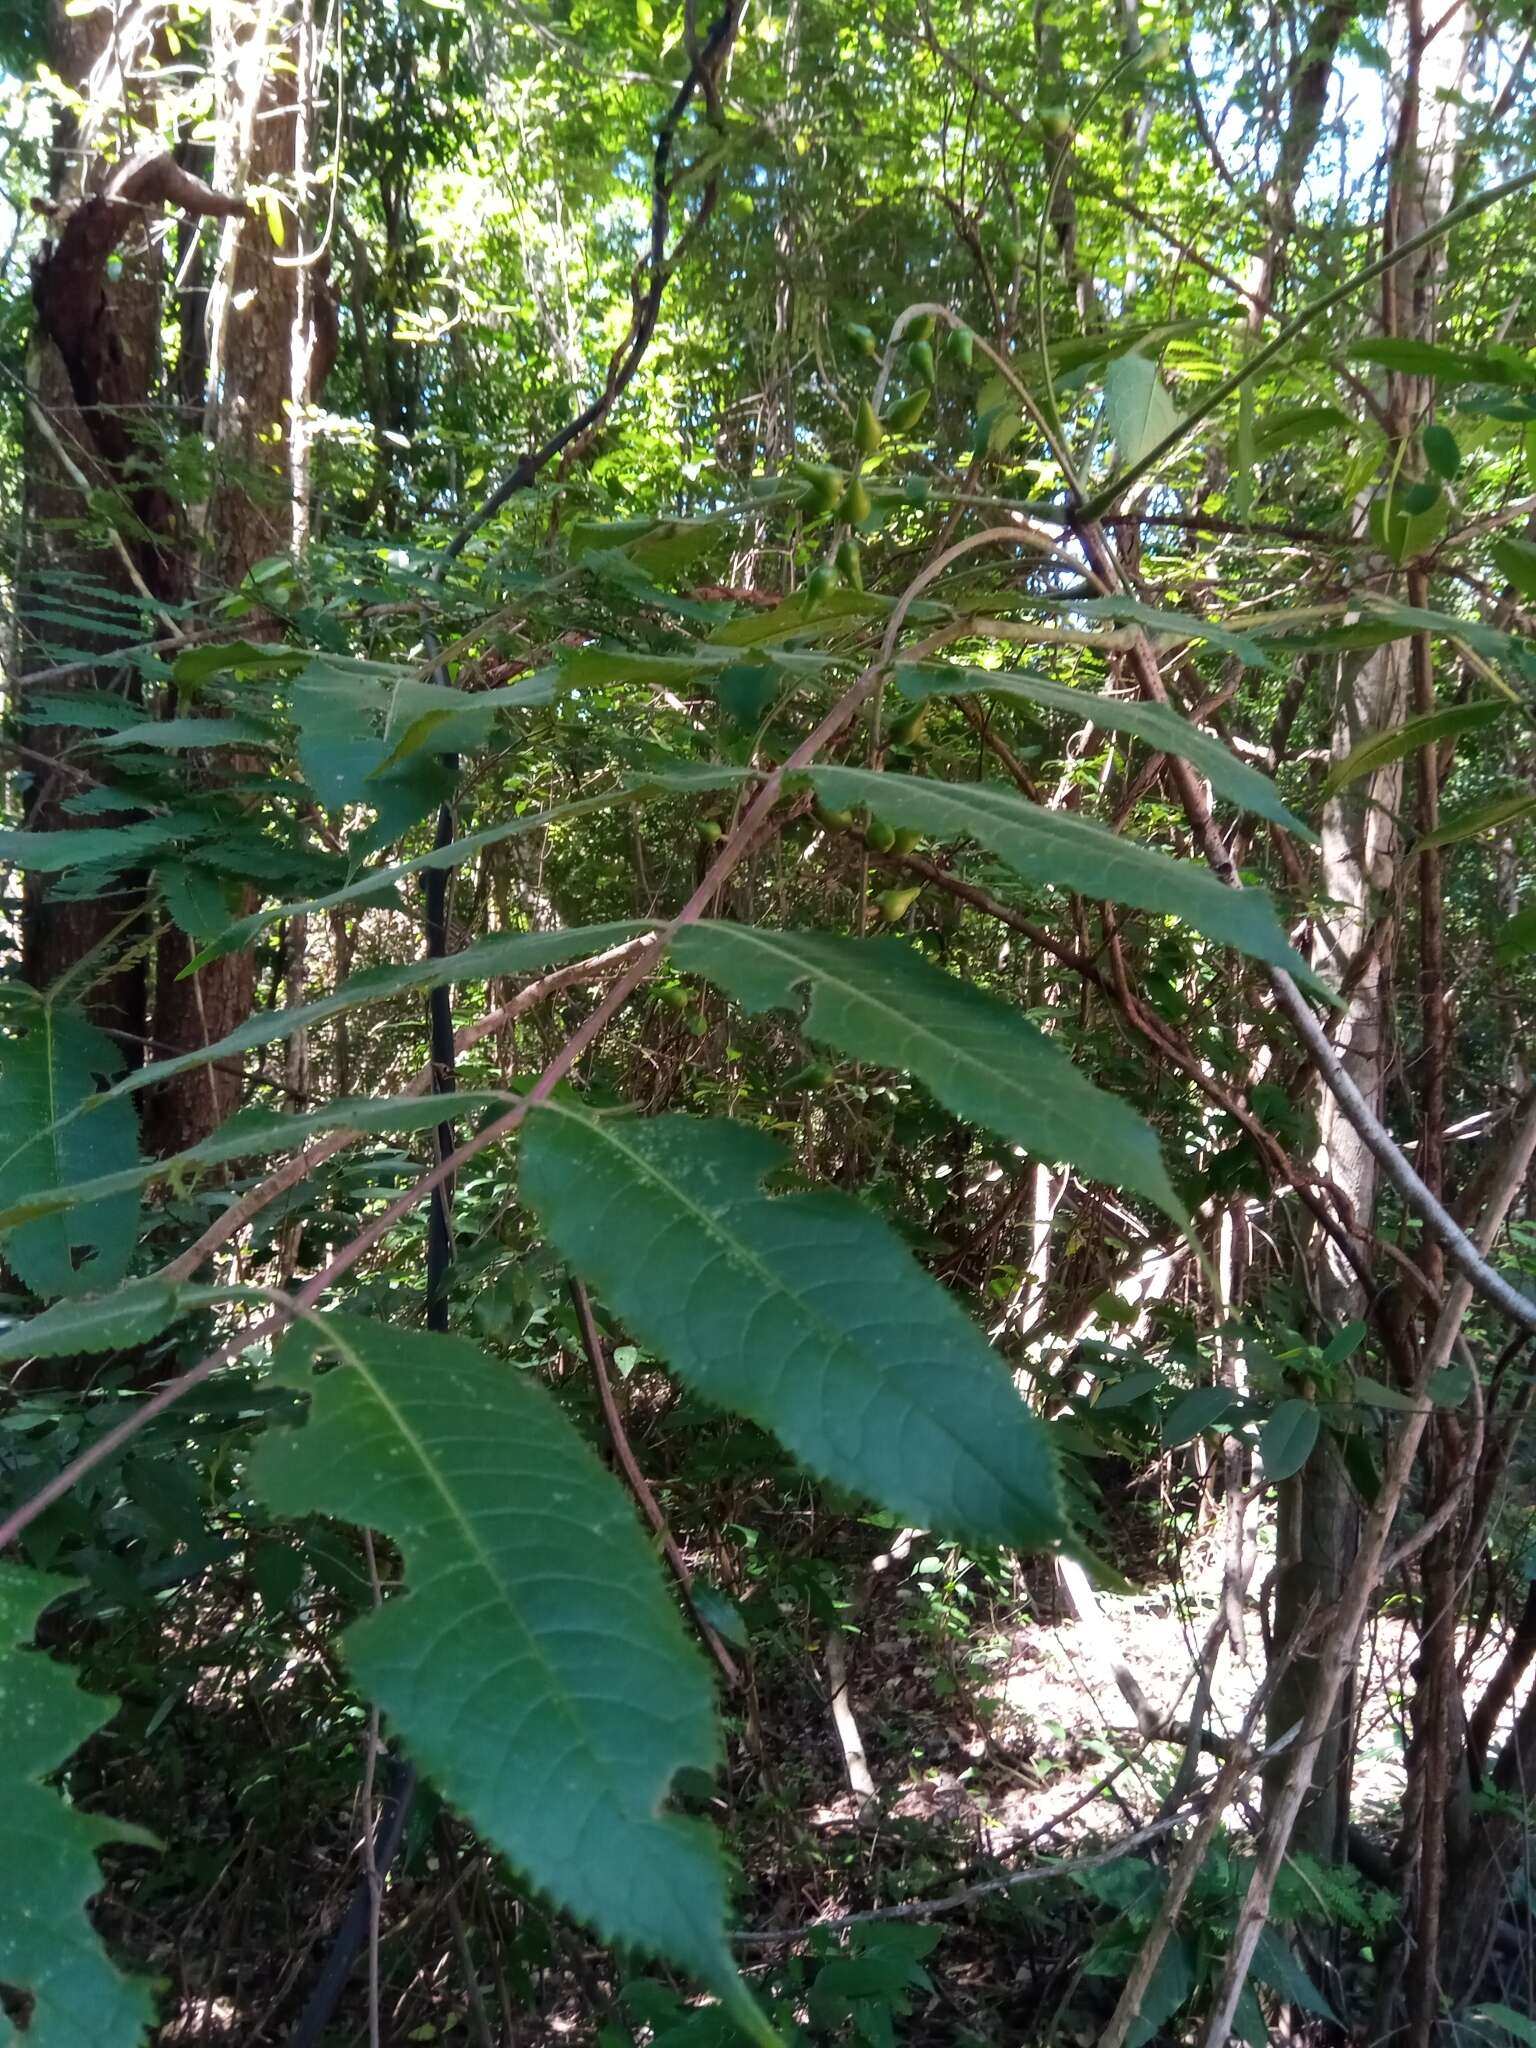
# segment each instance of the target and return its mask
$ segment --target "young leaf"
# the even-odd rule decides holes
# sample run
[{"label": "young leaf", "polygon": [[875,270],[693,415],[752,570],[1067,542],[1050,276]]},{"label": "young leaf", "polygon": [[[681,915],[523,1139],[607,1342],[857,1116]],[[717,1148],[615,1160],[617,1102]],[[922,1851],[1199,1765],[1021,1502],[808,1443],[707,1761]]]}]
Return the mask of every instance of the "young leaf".
[{"label": "young leaf", "polygon": [[81,1693],[70,1670],[38,1650],[28,1648],[43,1610],[72,1588],[69,1581],[0,1563],[0,1804],[6,1845],[0,1860],[0,1983],[28,2002],[28,2019],[21,2033],[0,2024],[5,2040],[25,2041],[27,2048],[136,2048],[154,2017],[148,1983],[122,1975],[110,1962],[83,1909],[104,1882],[95,1852],[114,1839],[150,1843],[142,1831],[81,1811],[47,1786],[46,1779],[113,1716],[115,1701]]},{"label": "young leaf", "polygon": [[1446,706],[1367,737],[1330,771],[1319,794],[1324,801],[1348,784],[1431,744],[1490,726],[1508,714],[1510,707],[1504,700],[1486,700]]},{"label": "young leaf", "polygon": [[787,1160],[773,1140],[743,1125],[671,1115],[640,1121],[600,1117],[548,1103],[530,1114],[523,1142],[521,1190],[563,1255],[595,1285],[634,1334],[701,1395],[770,1429],[812,1471],[873,1498],[917,1525],[988,1543],[1030,1550],[1064,1534],[1057,1478],[1046,1436],[980,1333],[945,1290],[924,1273],[886,1225],[855,1202],[828,1192],[769,1198],[760,1183]]},{"label": "young leaf", "polygon": [[1264,1425],[1260,1437],[1260,1450],[1266,1482],[1273,1483],[1289,1478],[1305,1464],[1317,1439],[1320,1425],[1319,1411],[1313,1403],[1298,1398],[1282,1401]]},{"label": "young leaf", "polygon": [[1075,813],[1047,809],[998,784],[952,784],[930,778],[824,766],[807,771],[818,795],[831,809],[864,805],[889,823],[912,828],[936,839],[975,838],[1027,883],[1050,884],[1157,913],[1179,917],[1210,937],[1286,969],[1311,986],[1312,972],[1287,941],[1266,892],[1259,889],[1230,890],[1206,870],[1186,861],[1175,861]]},{"label": "young leaf", "polygon": [[1104,409],[1115,447],[1119,467],[1131,468],[1179,426],[1179,415],[1159,376],[1155,363],[1134,350],[1112,362],[1106,370],[1104,380]]},{"label": "young leaf", "polygon": [[686,926],[673,941],[672,957],[681,969],[708,977],[752,1012],[798,1007],[802,991],[810,995],[804,1031],[852,1057],[913,1073],[955,1115],[977,1123],[1050,1163],[1071,1162],[1092,1178],[1139,1193],[1178,1220],[1183,1214],[1166,1174],[1155,1136],[1139,1115],[1088,1081],[1061,1049],[1009,1005],[938,968],[897,939],[859,940],[722,922]]},{"label": "young leaf", "polygon": [[1115,698],[1056,682],[1022,670],[992,670],[909,664],[896,666],[893,677],[904,695],[915,699],[980,692],[1015,698],[1109,730],[1131,734],[1160,751],[1186,759],[1198,768],[1219,795],[1306,838],[1314,835],[1284,804],[1270,779],[1241,760],[1215,735],[1191,723],[1169,707],[1128,698]]},{"label": "young leaf", "polygon": [[[533,1377],[487,1359],[469,1342],[334,1316],[286,1342],[279,1376],[311,1397],[305,1426],[269,1433],[253,1460],[252,1489],[281,1517],[327,1514],[383,1531],[400,1549],[409,1590],[346,1630],[341,1645],[355,1678],[435,1785],[532,1883],[608,1939],[666,1957],[713,1985],[760,2037],[772,2042],[736,1978],[725,1936],[725,1868],[707,1827],[663,1810],[672,1782],[685,1768],[713,1771],[720,1756],[707,1669],[686,1635],[628,1499]],[[340,1369],[313,1376],[306,1361],[318,1351],[340,1359]]]},{"label": "young leaf", "polygon": [[[138,1164],[136,1123],[130,1104],[98,1092],[98,1083],[117,1073],[122,1060],[110,1041],[76,1009],[38,1001],[13,1014],[11,1033],[0,1041],[0,1131],[0,1204],[4,1210],[31,1196],[49,1195],[85,1177],[125,1170]],[[5,1235],[4,1258],[29,1289],[44,1297],[73,1296],[110,1289],[125,1273],[134,1243],[138,1204],[131,1191],[21,1224]]]}]

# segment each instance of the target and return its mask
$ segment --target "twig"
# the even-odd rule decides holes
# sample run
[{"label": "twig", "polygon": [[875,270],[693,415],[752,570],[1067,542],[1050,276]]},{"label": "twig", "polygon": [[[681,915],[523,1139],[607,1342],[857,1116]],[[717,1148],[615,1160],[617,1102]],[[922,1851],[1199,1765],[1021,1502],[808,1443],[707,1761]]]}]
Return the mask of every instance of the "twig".
[{"label": "twig", "polygon": [[743,1676],[725,1643],[699,1610],[692,1594],[692,1575],[631,1446],[608,1375],[606,1354],[586,1286],[573,1274],[567,1282],[575,1309],[583,1347],[594,1381],[610,1442],[629,1486],[658,1539],[691,1620],[732,1689],[740,1689]]}]

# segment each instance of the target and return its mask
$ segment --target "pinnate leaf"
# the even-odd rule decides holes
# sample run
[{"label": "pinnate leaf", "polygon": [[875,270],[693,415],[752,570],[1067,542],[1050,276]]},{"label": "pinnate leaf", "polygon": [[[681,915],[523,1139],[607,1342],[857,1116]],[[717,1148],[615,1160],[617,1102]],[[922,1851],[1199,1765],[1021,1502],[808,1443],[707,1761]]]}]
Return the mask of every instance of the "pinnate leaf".
[{"label": "pinnate leaf", "polygon": [[[279,1516],[332,1515],[385,1532],[401,1551],[407,1590],[349,1628],[340,1643],[351,1672],[443,1795],[541,1891],[608,1939],[667,1957],[718,1989],[748,2025],[762,2028],[728,1958],[724,1867],[708,1828],[662,1809],[679,1771],[714,1769],[720,1755],[707,1668],[688,1640],[627,1497],[538,1384],[460,1339],[392,1329],[340,1314],[287,1340],[278,1373],[311,1396],[307,1424],[269,1434],[254,1460],[252,1487]],[[317,1350],[340,1359],[339,1369],[312,1375],[307,1362]]]},{"label": "pinnate leaf", "polygon": [[1095,1179],[1139,1193],[1176,1218],[1182,1217],[1152,1131],[1134,1111],[1096,1087],[1063,1051],[1009,1004],[944,972],[897,939],[863,940],[721,922],[686,926],[674,940],[672,955],[678,966],[714,981],[752,1012],[798,1007],[801,990],[810,993],[804,1031],[850,1056],[914,1073],[953,1114],[983,1126],[1050,1163],[1072,1163]]},{"label": "pinnate leaf", "polygon": [[869,1496],[917,1525],[1021,1550],[1048,1544],[1064,1533],[1057,1478],[1047,1438],[979,1331],[879,1218],[848,1198],[827,1192],[769,1198],[760,1183],[787,1160],[773,1140],[741,1124],[671,1115],[644,1120],[605,1118],[549,1103],[530,1114],[523,1141],[522,1190],[563,1256],[596,1286],[637,1337],[699,1394],[770,1429],[811,1471]]},{"label": "pinnate leaf", "polygon": [[82,1693],[67,1668],[29,1645],[42,1612],[72,1587],[69,1581],[0,1563],[0,1806],[5,1850],[0,1856],[0,1981],[27,2001],[26,2029],[15,2035],[0,2014],[0,2038],[23,2040],[29,2048],[133,2048],[154,2018],[148,1984],[120,1974],[109,1960],[83,1909],[104,1882],[95,1851],[112,1840],[149,1841],[142,1831],[78,1810],[43,1781],[113,1716],[115,1701]]}]

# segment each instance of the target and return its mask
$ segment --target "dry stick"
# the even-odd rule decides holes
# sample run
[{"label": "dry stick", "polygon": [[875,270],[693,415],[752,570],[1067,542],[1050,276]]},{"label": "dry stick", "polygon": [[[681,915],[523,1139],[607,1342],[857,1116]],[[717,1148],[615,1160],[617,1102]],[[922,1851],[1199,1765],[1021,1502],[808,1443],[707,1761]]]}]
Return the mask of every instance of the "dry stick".
[{"label": "dry stick", "polygon": [[1235,1745],[1219,1771],[1198,1823],[1171,1875],[1160,1906],[1127,1977],[1113,2013],[1100,2038],[1097,2048],[1121,2048],[1139,2012],[1156,1968],[1190,1890],[1204,1862],[1207,1849],[1242,1778],[1252,1767],[1251,1738],[1283,1667],[1279,1661],[1251,1700]]},{"label": "dry stick", "polygon": [[[818,1932],[834,1931],[871,1923],[925,1919],[952,1912],[980,1900],[1030,1884],[1068,1879],[1107,1866],[1168,1833],[1206,1809],[1205,1796],[1180,1811],[1138,1827],[1103,1850],[1031,1866],[1005,1876],[984,1880],[937,1898],[915,1900],[846,1915],[821,1917],[800,1926],[737,1931],[732,1938],[735,1945],[753,1948],[790,1946]],[[1290,1730],[1268,1748],[1246,1757],[1240,1768],[1249,1775],[1284,1751],[1296,1737]]]},{"label": "dry stick", "polygon": [[628,1484],[659,1541],[691,1620],[732,1689],[740,1689],[743,1676],[725,1643],[701,1613],[692,1595],[692,1574],[630,1444],[608,1374],[605,1348],[584,1282],[572,1274],[568,1283],[584,1348],[596,1388],[610,1442]]},{"label": "dry stick", "polygon": [[[1365,1523],[1360,1548],[1318,1656],[1315,1686],[1290,1768],[1274,1806],[1239,1918],[1201,2048],[1221,2048],[1228,2038],[1257,1943],[1267,1923],[1274,1886],[1311,1779],[1312,1768],[1355,1651],[1373,1592],[1380,1582],[1391,1527],[1407,1487],[1430,1407],[1424,1396],[1431,1375],[1446,1366],[1475,1291],[1471,1279],[1459,1272],[1449,1287],[1410,1391],[1420,1406],[1405,1418],[1378,1495]],[[1511,1140],[1477,1229],[1479,1256],[1491,1247],[1536,1155],[1536,1107],[1533,1103]]]}]

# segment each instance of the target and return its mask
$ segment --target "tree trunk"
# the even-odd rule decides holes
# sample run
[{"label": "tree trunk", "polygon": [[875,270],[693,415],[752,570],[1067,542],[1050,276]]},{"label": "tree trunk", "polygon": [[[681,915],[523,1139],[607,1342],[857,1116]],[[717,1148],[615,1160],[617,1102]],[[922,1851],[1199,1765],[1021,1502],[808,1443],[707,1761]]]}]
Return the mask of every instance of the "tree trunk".
[{"label": "tree trunk", "polygon": [[[1391,1047],[1391,972],[1397,936],[1391,918],[1402,849],[1397,821],[1404,787],[1401,764],[1394,764],[1335,796],[1324,809],[1321,837],[1325,911],[1318,923],[1315,965],[1344,998],[1333,1029],[1344,1066],[1368,1103],[1379,1112]],[[1454,86],[1463,59],[1459,25],[1452,19],[1426,38],[1419,0],[1398,0],[1394,39],[1405,55],[1405,83],[1393,156],[1384,233],[1388,247],[1408,240],[1444,214],[1454,170],[1455,128],[1441,90]],[[1359,1542],[1359,1507],[1338,1452],[1325,1436],[1305,1468],[1281,1488],[1275,1606],[1275,1642],[1287,1644],[1311,1601],[1324,1608],[1338,1598]],[[1368,735],[1403,723],[1411,708],[1414,650],[1409,641],[1393,641],[1341,673],[1331,736],[1332,758],[1340,760]],[[1298,1848],[1334,1860],[1342,1860],[1347,1836],[1353,1716],[1347,1692],[1319,1753],[1295,1837]],[[1329,1091],[1319,1092],[1317,1168],[1343,1202],[1358,1231],[1370,1231],[1376,1209],[1377,1165]],[[1387,335],[1431,341],[1441,256],[1435,247],[1384,278],[1381,327]],[[1329,1240],[1312,1263],[1312,1295],[1325,1335],[1363,1316],[1367,1308],[1356,1276]],[[1434,387],[1396,372],[1389,375],[1388,406],[1394,454],[1417,433]],[[1306,1712],[1316,1668],[1300,1656],[1276,1688],[1269,1725],[1277,1736]],[[1394,473],[1415,473],[1411,447]]]},{"label": "tree trunk", "polygon": [[[294,455],[304,447],[303,416],[312,388],[314,274],[304,257],[300,233],[312,54],[308,7],[293,4],[268,20],[215,9],[212,32],[222,111],[214,169],[214,185],[239,194],[260,187],[280,195],[275,204],[226,222],[209,304],[209,435],[214,447],[216,479],[209,501],[204,539],[205,572],[215,587],[239,591],[262,561],[292,554],[306,524],[307,461]],[[255,958],[250,948],[238,949],[187,975],[193,944],[177,927],[166,925],[159,942],[152,1030],[157,1056],[171,1056],[218,1040],[250,1015],[255,994]],[[202,1140],[239,1106],[242,1078],[238,1060],[194,1069],[146,1091],[145,1141],[164,1157]],[[189,771],[206,791],[259,768],[258,759],[226,749],[189,758]],[[257,639],[277,634],[257,600],[238,630]],[[271,219],[283,221],[283,248],[274,243]]]},{"label": "tree trunk", "polygon": [[[29,401],[23,412],[23,500],[17,575],[16,703],[28,830],[47,831],[112,822],[111,815],[82,820],[66,808],[72,798],[97,785],[99,764],[79,751],[79,729],[29,717],[29,677],[121,643],[145,586],[143,550],[133,541],[100,539],[86,493],[110,490],[118,480],[96,449],[110,409],[112,431],[125,433],[134,407],[147,405],[154,386],[160,310],[160,274],[155,246],[129,248],[100,317],[114,335],[116,379],[88,420],[76,398],[69,366],[41,322],[28,355]],[[124,877],[99,895],[75,900],[60,892],[61,879],[29,871],[23,882],[22,975],[33,987],[46,990],[89,959],[78,993],[88,1016],[114,1039],[130,1065],[142,1057],[146,1015],[145,964],[131,949],[142,928],[145,877]],[[115,29],[110,12],[76,15],[54,0],[47,17],[48,60],[64,83],[83,95]],[[90,141],[78,116],[65,112],[56,129],[52,203],[70,209],[86,196]],[[52,696],[104,689],[136,701],[141,691],[135,670],[103,661],[39,686]],[[60,623],[60,606],[78,615],[76,622]]]}]

